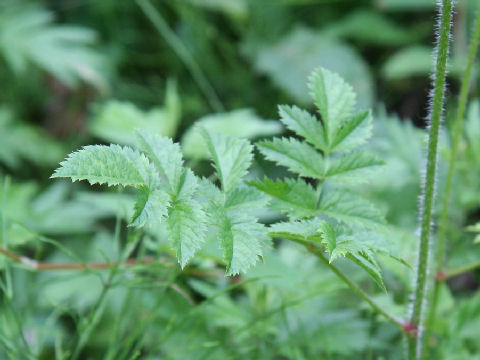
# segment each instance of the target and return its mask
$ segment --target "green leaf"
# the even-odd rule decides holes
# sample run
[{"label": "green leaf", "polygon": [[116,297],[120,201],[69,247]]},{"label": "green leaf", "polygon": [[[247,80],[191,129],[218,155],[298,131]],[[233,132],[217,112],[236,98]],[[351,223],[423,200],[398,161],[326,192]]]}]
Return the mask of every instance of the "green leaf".
[{"label": "green leaf", "polygon": [[[412,28],[410,32],[404,27],[396,24],[386,12],[378,12],[360,8],[360,10],[349,11],[343,18],[338,21],[332,22],[332,25],[327,26],[325,32],[331,36],[352,39],[360,42],[382,46],[396,46],[419,41],[422,37],[422,31]],[[380,0],[376,3],[384,3],[385,1]],[[414,1],[420,2],[423,0],[415,0]],[[383,5],[381,8],[384,9]]]},{"label": "green leaf", "polygon": [[324,164],[322,155],[308,144],[293,138],[274,138],[273,141],[264,141],[256,144],[259,149],[266,158],[277,163],[279,165],[286,167],[292,172],[305,177],[316,178],[322,178],[324,174]]},{"label": "green leaf", "polygon": [[[335,230],[332,225],[328,222],[324,221],[321,221],[318,226],[318,230],[322,237],[322,244],[324,244],[327,248],[330,254],[335,250],[337,245],[336,242],[336,235]],[[334,260],[333,256],[330,257],[330,263]]]},{"label": "green leaf", "polygon": [[190,169],[183,169],[183,172],[181,176],[179,181],[178,190],[176,196],[177,199],[188,199],[192,197],[196,194],[199,184],[198,178],[194,174]]},{"label": "green leaf", "polygon": [[263,193],[254,188],[250,187],[238,187],[228,194],[225,203],[225,208],[230,209],[242,209],[249,210],[265,206],[268,202],[268,197]]},{"label": "green leaf", "polygon": [[126,186],[141,187],[146,186],[150,187],[156,184],[158,175],[153,164],[141,153],[128,147],[122,147],[118,145],[102,146],[104,145],[93,145],[91,146],[86,146],[82,149],[69,155],[66,160],[60,163],[60,167],[56,169],[54,173],[51,177],[56,178],[65,177],[70,178],[74,181],[87,180],[92,184],[102,184],[106,183],[109,186],[119,185]]},{"label": "green leaf", "polygon": [[343,75],[348,83],[352,85],[358,96],[358,101],[362,108],[370,107],[373,102],[374,88],[372,78],[367,64],[355,47],[336,38],[329,37],[324,31],[315,31],[302,26],[298,26],[288,33],[275,44],[262,44],[255,53],[255,68],[270,77],[277,86],[298,103],[308,106],[311,100],[308,88],[304,80],[319,66],[324,67]]},{"label": "green leaf", "polygon": [[51,166],[61,161],[65,154],[64,145],[56,140],[43,129],[20,121],[8,107],[4,106],[0,106],[0,162],[13,169],[19,169],[24,163],[24,159],[39,166]]},{"label": "green leaf", "polygon": [[480,243],[480,222],[477,222],[476,224],[468,226],[465,229],[470,232],[478,233],[475,237],[473,241],[474,244]]},{"label": "green leaf", "polygon": [[333,233],[336,242],[335,246],[330,253],[330,262],[332,262],[336,259],[340,257],[345,257],[349,254],[354,254],[363,252],[369,255],[373,260],[373,255],[371,250],[366,246],[360,242],[349,238],[344,235]]},{"label": "green leaf", "polygon": [[355,238],[355,241],[359,243],[364,247],[368,248],[373,252],[387,256],[396,261],[409,268],[412,266],[405,260],[393,254],[399,253],[399,249],[394,246],[398,243],[392,243],[392,239],[395,235],[388,231],[384,232],[374,231],[355,231],[354,235],[350,235]]},{"label": "green leaf", "polygon": [[316,218],[313,219],[289,222],[283,222],[272,224],[269,229],[269,235],[273,238],[282,238],[289,239],[295,241],[305,242],[312,241],[317,242],[321,242],[321,234],[319,230],[320,220]]},{"label": "green leaf", "polygon": [[229,135],[240,138],[246,138],[250,139],[259,137],[275,135],[281,132],[283,127],[278,121],[268,120],[263,119],[256,115],[252,109],[239,109],[225,113],[217,113],[208,115],[195,121],[195,125],[190,127],[183,135],[181,141],[182,149],[185,157],[198,160],[209,158],[209,152],[201,133],[202,128],[211,132]]},{"label": "green leaf", "polygon": [[218,206],[223,207],[225,202],[225,196],[218,187],[206,178],[201,178],[198,184],[198,189],[197,193],[199,196],[204,198],[215,206],[218,207]]},{"label": "green leaf", "polygon": [[253,157],[252,153],[253,147],[247,140],[232,137],[227,135],[212,133],[204,129],[202,133],[214,163],[217,174],[222,186],[222,190],[227,193],[233,190],[240,182],[242,178],[247,172]]},{"label": "green leaf", "polygon": [[178,188],[177,193],[173,196],[168,209],[167,228],[167,233],[175,248],[178,260],[183,268],[194,255],[197,250],[202,246],[206,239],[207,221],[207,216],[201,204],[194,197],[199,187],[199,183],[197,178],[190,169],[184,169],[178,181]]},{"label": "green leaf", "polygon": [[168,208],[170,204],[171,197],[164,191],[159,189],[155,189],[151,191],[146,187],[142,187],[137,193],[137,199],[135,205],[135,211],[130,226],[141,227],[146,225],[151,226],[160,223],[165,220],[168,214]]},{"label": "green leaf", "polygon": [[384,164],[376,155],[366,152],[353,152],[331,160],[325,177],[332,181],[339,182],[358,183],[365,182],[367,179],[365,173],[370,167]]},{"label": "green leaf", "polygon": [[318,149],[324,151],[327,147],[325,140],[325,136],[323,127],[320,121],[313,115],[306,111],[294,106],[281,105],[279,108],[280,119],[287,128],[306,139],[309,143],[313,145]]},{"label": "green leaf", "polygon": [[168,184],[172,192],[176,193],[178,190],[180,179],[184,171],[182,155],[179,144],[173,142],[170,138],[154,134],[147,133],[146,131],[138,130],[137,135],[139,149],[145,152],[153,162]]},{"label": "green leaf", "polygon": [[[426,77],[431,71],[431,47],[420,45],[411,45],[399,50],[387,59],[384,64],[382,70],[383,77],[389,80],[396,80],[416,76],[422,76]],[[450,60],[448,66],[449,74],[456,77],[461,77],[463,73],[465,65],[464,59],[459,56],[457,57],[453,56]]]},{"label": "green leaf", "polygon": [[365,270],[375,281],[382,290],[386,292],[387,291],[378,265],[367,253],[363,252],[359,252],[357,253],[351,253],[347,254],[347,258],[349,259]]},{"label": "green leaf", "polygon": [[480,123],[478,120],[480,117],[480,99],[476,99],[470,101],[468,108],[468,113],[463,126],[464,130],[463,132],[468,142],[468,145],[466,151],[475,155],[474,157],[478,163],[479,162],[480,152]]},{"label": "green leaf", "polygon": [[362,268],[372,277],[382,290],[386,290],[380,271],[380,269],[374,257],[373,251],[366,245],[360,241],[350,239],[348,235],[341,234],[341,231],[336,231],[330,223],[326,222],[322,222],[319,227],[322,237],[322,243],[326,245],[330,256],[328,261],[331,263],[340,257],[345,257],[352,261]]},{"label": "green leaf", "polygon": [[480,222],[478,222],[472,225],[467,226],[465,229],[467,231],[471,232],[475,232],[480,233]]},{"label": "green leaf", "polygon": [[326,248],[329,254],[329,262],[331,263],[340,257],[345,257],[352,261],[364,269],[384,291],[385,287],[381,276],[380,269],[374,258],[373,251],[368,245],[361,241],[352,240],[333,227],[329,222],[323,221],[315,219],[291,222],[284,222],[271,225],[269,231],[269,235],[273,238],[284,238],[307,245],[308,242],[315,242],[323,244]]},{"label": "green leaf", "polygon": [[327,215],[349,226],[365,228],[376,228],[385,222],[384,218],[380,211],[372,204],[368,201],[348,191],[343,191],[338,190],[328,193],[321,199],[318,211]]},{"label": "green leaf", "polygon": [[336,152],[347,151],[365,143],[372,135],[373,124],[371,111],[364,111],[354,114],[352,117],[345,121],[335,134],[330,149],[331,152]]},{"label": "green leaf", "polygon": [[279,180],[274,181],[267,178],[263,180],[256,180],[248,182],[248,184],[273,197],[272,206],[274,210],[280,211],[286,214],[292,219],[298,219],[315,215],[315,211],[317,195],[315,191],[311,186],[301,179],[292,179],[288,178],[283,181]]},{"label": "green leaf", "polygon": [[264,226],[256,222],[254,218],[247,216],[240,219],[232,219],[225,213],[219,220],[219,234],[221,247],[223,250],[225,260],[227,264],[227,275],[234,275],[247,270],[256,263],[263,253],[261,244],[269,242],[267,232]]},{"label": "green leaf", "polygon": [[309,86],[312,96],[322,118],[326,134],[326,139],[329,144],[333,143],[334,135],[344,122],[350,117],[356,102],[354,93],[352,87],[348,84],[337,74],[323,68],[319,68],[313,72],[309,79]]},{"label": "green leaf", "polygon": [[167,229],[169,237],[173,244],[182,269],[194,255],[197,250],[202,246],[206,238],[206,224],[207,218],[199,202],[191,198],[186,197],[172,201],[167,220]]},{"label": "green leaf", "polygon": [[94,113],[89,127],[92,134],[108,142],[126,145],[135,145],[137,141],[135,134],[135,129],[141,129],[146,133],[153,134],[157,133],[164,136],[174,137],[180,120],[180,105],[175,83],[170,81],[167,84],[167,92],[165,98],[165,106],[152,108],[146,111],[140,109],[132,103],[125,101],[111,100],[103,104],[94,107]]},{"label": "green leaf", "polygon": [[403,78],[416,75],[419,76],[423,76],[427,74],[431,71],[432,62],[431,57],[431,49],[426,46],[415,45],[401,49],[391,56],[384,64],[382,71],[385,78],[389,80]]},{"label": "green leaf", "polygon": [[0,12],[0,55],[5,58],[5,62],[15,73],[25,73],[30,70],[33,65],[49,73],[69,87],[76,87],[81,80],[95,87],[101,92],[105,93],[109,88],[105,77],[107,64],[107,58],[92,46],[96,41],[96,33],[90,29],[78,26],[55,25],[53,13],[34,3],[24,3],[17,1],[2,1]]},{"label": "green leaf", "polygon": [[430,10],[435,7],[435,3],[430,0],[378,0],[378,7],[387,11],[398,11],[403,10],[403,11],[407,10],[413,13],[415,11],[421,11]]}]

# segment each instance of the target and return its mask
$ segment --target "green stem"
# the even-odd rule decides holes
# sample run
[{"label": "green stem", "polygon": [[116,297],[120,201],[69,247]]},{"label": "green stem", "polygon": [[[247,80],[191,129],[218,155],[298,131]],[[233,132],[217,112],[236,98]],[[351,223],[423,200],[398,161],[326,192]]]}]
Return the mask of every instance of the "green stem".
[{"label": "green stem", "polygon": [[373,310],[382,315],[388,320],[399,327],[402,332],[407,330],[403,321],[399,318],[390,313],[384,309],[377,303],[362,289],[356,284],[344,273],[338,268],[327,260],[319,250],[316,250],[311,252],[313,253],[327,266],[344,282],[359,296],[370,305]]},{"label": "green stem", "polygon": [[[457,112],[453,126],[452,143],[447,176],[442,205],[442,212],[439,226],[438,245],[436,255],[436,273],[439,274],[443,272],[445,264],[445,244],[449,205],[451,194],[452,184],[455,166],[462,130],[462,124],[465,112],[470,85],[472,71],[477,52],[478,44],[480,40],[480,9],[478,9],[474,27],[474,31],[469,46],[467,63],[462,81]],[[433,324],[436,314],[439,290],[439,283],[435,282],[428,320],[425,329],[425,337],[427,341],[431,338]],[[467,269],[462,272],[468,271],[471,268],[465,267]]]},{"label": "green stem", "polygon": [[[0,203],[0,225],[1,229],[0,238],[0,247],[4,247],[8,251],[7,225],[6,208],[7,198],[11,180],[9,176],[6,176],[3,181],[2,188]],[[12,278],[10,266],[7,262],[4,266],[5,278],[5,289],[6,295],[9,299],[13,299],[13,293]]]},{"label": "green stem", "polygon": [[352,290],[369,304],[374,311],[384,316],[388,320],[397,326],[403,332],[409,332],[413,330],[406,325],[403,320],[391,314],[377,303],[362,289],[356,284],[344,273],[334,265],[328,261],[323,254],[322,248],[316,243],[294,237],[287,238],[283,236],[285,239],[302,245],[319,259],[327,266]]},{"label": "green stem", "polygon": [[440,276],[437,277],[437,282],[445,281],[455,276],[457,276],[470,271],[480,268],[480,261],[477,261],[472,263],[464,266],[453,269],[439,273]]},{"label": "green stem", "polygon": [[439,33],[437,38],[435,71],[433,85],[431,109],[429,113],[430,125],[428,141],[426,172],[426,177],[424,182],[423,195],[421,207],[421,228],[418,253],[417,268],[415,279],[415,286],[410,319],[410,324],[420,330],[416,336],[408,336],[408,360],[422,359],[422,325],[426,318],[425,301],[427,297],[427,290],[429,263],[429,258],[432,253],[434,243],[430,241],[432,217],[435,194],[435,186],[439,131],[444,106],[445,88],[450,35],[451,31],[451,21],[453,10],[453,0],[444,0],[439,4],[440,14]]},{"label": "green stem", "polygon": [[[110,271],[107,280],[103,282],[102,290],[96,302],[92,308],[88,317],[81,324],[81,332],[77,342],[72,352],[71,360],[77,360],[99,322],[103,314],[106,303],[107,295],[112,287],[113,281],[117,275],[122,265],[128,258],[138,243],[139,237],[135,236],[133,241],[127,243],[121,254],[119,254],[119,258],[116,266],[110,267]],[[115,243],[120,243],[120,234],[119,227],[122,219],[117,215],[116,220],[114,238]]]},{"label": "green stem", "polygon": [[188,69],[194,79],[215,112],[220,112],[224,111],[224,108],[215,91],[200,67],[181,40],[169,27],[167,23],[149,0],[137,0],[137,3],[143,12],[149,19],[157,30],[163,37]]}]

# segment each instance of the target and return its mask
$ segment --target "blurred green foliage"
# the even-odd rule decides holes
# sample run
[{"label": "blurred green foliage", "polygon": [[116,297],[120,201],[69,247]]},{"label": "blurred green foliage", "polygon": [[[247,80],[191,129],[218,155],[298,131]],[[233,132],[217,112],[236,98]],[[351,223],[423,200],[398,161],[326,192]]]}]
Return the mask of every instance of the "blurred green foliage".
[{"label": "blurred green foliage", "polygon": [[[431,58],[434,0],[169,0],[161,1],[71,0],[4,0],[0,2],[0,246],[37,261],[59,263],[114,262],[127,257],[146,259],[152,254],[161,254],[156,262],[121,268],[34,272],[22,265],[0,257],[0,359],[9,359],[369,359],[402,359],[402,334],[353,295],[337,277],[300,247],[280,240],[264,254],[263,261],[241,277],[225,277],[217,244],[208,240],[199,257],[182,271],[163,233],[141,232],[125,227],[133,215],[134,193],[49,180],[55,166],[70,152],[88,144],[114,142],[131,146],[135,129],[172,137],[181,144],[187,165],[206,177],[213,175],[196,127],[200,123],[210,130],[253,140],[280,134],[294,135],[278,123],[277,104],[298,104],[313,111],[304,79],[315,68],[322,65],[338,73],[352,84],[358,96],[359,109],[374,107],[373,151],[386,163],[367,183],[348,185],[382,209],[391,228],[389,241],[398,256],[413,264],[418,199],[423,163],[424,133]],[[479,261],[478,229],[480,200],[480,111],[477,70],[457,164],[448,227],[448,269]],[[449,280],[441,289],[438,318],[435,324],[435,359],[480,359],[478,336],[480,329],[480,271],[475,270]],[[390,312],[402,317],[409,295],[411,271],[393,259],[381,256],[379,261],[388,293],[380,291],[357,266],[340,259],[338,265]],[[450,144],[450,122],[456,106],[456,95],[477,0],[457,1],[445,132],[442,137],[440,165],[448,159]],[[287,171],[257,156],[247,178],[282,177]],[[281,219],[277,213],[261,210],[257,213],[264,224]],[[438,193],[442,193],[445,169],[441,166]]]}]

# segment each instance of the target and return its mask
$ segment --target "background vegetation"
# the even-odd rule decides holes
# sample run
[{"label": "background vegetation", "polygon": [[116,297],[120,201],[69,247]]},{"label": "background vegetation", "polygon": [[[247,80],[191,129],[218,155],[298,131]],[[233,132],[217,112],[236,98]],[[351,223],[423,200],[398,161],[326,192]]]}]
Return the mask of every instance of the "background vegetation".
[{"label": "background vegetation", "polygon": [[[0,3],[0,182],[1,244],[5,257],[1,257],[0,359],[402,359],[404,347],[401,331],[374,312],[350,291],[338,277],[301,246],[277,239],[262,261],[245,274],[225,278],[224,263],[216,248],[207,246],[183,271],[163,234],[135,231],[126,226],[133,215],[135,194],[117,189],[49,179],[60,160],[83,145],[104,143],[135,144],[134,128],[169,136],[181,144],[186,163],[199,175],[212,176],[205,145],[193,124],[201,124],[208,129],[254,140],[274,135],[291,134],[278,120],[277,104],[295,104],[314,111],[305,79],[318,65],[339,73],[357,92],[358,109],[374,109],[374,133],[370,148],[386,163],[365,182],[349,186],[380,207],[392,229],[388,249],[410,264],[414,264],[418,225],[418,200],[423,163],[435,9],[432,0],[178,0],[174,1],[4,0]],[[475,67],[454,176],[447,226],[447,270],[439,288],[438,313],[430,343],[435,359],[480,359],[480,271],[474,268],[455,272],[463,266],[480,263],[480,103],[478,99],[478,72]],[[451,128],[478,1],[457,1],[448,80],[445,126],[440,138],[438,194],[443,192],[451,145]],[[339,259],[338,266],[389,312],[403,318],[411,289],[412,269],[388,257],[380,258],[386,293],[352,263]],[[288,172],[256,154],[248,179],[284,177]],[[259,210],[257,215],[266,225],[282,218],[275,211]],[[142,260],[119,268],[112,265],[124,256]],[[27,265],[30,260],[38,261],[36,272]]]}]

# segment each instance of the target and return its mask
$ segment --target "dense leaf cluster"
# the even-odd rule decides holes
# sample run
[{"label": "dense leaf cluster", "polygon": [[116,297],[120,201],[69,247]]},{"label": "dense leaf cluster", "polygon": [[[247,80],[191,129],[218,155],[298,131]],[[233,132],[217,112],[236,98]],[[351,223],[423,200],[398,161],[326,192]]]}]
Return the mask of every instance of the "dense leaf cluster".
[{"label": "dense leaf cluster", "polygon": [[52,177],[70,177],[73,181],[87,180],[92,184],[122,185],[137,188],[137,199],[131,225],[136,227],[166,225],[166,235],[176,252],[179,262],[183,268],[208,238],[216,238],[222,250],[228,276],[244,272],[257,262],[270,242],[266,227],[257,221],[254,210],[263,207],[267,201],[257,190],[271,197],[271,209],[284,213],[291,221],[273,224],[270,228],[270,236],[317,242],[325,246],[331,262],[340,257],[346,257],[364,269],[384,289],[380,268],[375,258],[375,252],[383,251],[380,230],[385,221],[381,213],[375,206],[348,189],[345,185],[365,181],[367,169],[383,163],[375,154],[356,149],[368,140],[372,132],[371,111],[353,112],[355,105],[355,94],[350,86],[335,73],[319,67],[310,77],[309,86],[321,119],[297,107],[279,106],[280,119],[284,125],[305,140],[294,138],[278,138],[257,143],[260,152],[268,159],[298,175],[296,178],[251,180],[248,188],[242,181],[252,162],[254,147],[246,140],[200,129],[212,161],[220,187],[210,180],[196,176],[184,165],[180,146],[168,138],[138,130],[136,148],[116,145],[102,145],[88,146],[70,155],[55,172]]}]

